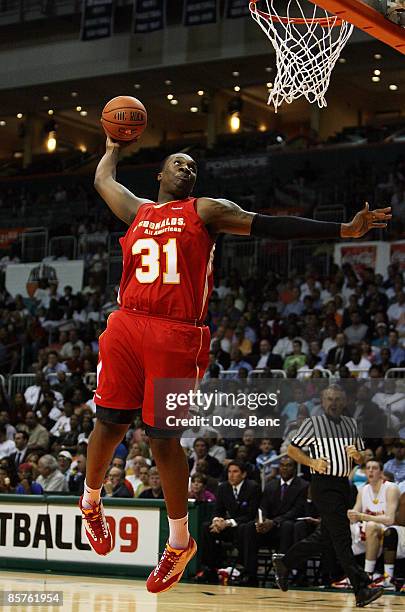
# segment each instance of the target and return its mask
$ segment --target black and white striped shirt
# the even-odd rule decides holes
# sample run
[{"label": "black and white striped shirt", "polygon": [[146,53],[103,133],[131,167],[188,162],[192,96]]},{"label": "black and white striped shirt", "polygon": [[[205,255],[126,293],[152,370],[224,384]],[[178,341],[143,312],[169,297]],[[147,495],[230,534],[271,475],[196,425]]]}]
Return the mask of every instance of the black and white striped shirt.
[{"label": "black and white striped shirt", "polygon": [[[365,449],[364,443],[358,432],[356,420],[346,416],[342,416],[337,419],[324,414],[323,415],[306,418],[290,443],[299,448],[308,447],[310,457],[314,459],[324,458],[329,459],[329,466],[326,472],[327,475],[342,477],[348,477],[351,471],[353,460],[348,457],[345,448],[353,444],[360,452]],[[311,474],[315,472],[311,467]]]}]

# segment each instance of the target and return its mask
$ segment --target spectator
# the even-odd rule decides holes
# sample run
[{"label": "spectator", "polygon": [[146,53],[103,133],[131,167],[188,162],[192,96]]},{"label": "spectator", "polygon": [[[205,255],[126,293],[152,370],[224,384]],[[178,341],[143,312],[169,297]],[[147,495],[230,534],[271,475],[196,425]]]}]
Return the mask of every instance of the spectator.
[{"label": "spectator", "polygon": [[27,406],[31,407],[31,408],[37,404],[40,392],[41,392],[42,383],[44,382],[44,378],[42,373],[36,373],[34,384],[27,387],[24,393],[24,396]]},{"label": "spectator", "polygon": [[284,361],[283,365],[283,369],[286,370],[293,366],[298,369],[304,366],[306,361],[306,355],[302,351],[302,342],[296,338],[293,342],[293,347],[292,354],[288,355]]},{"label": "spectator", "polygon": [[63,363],[59,362],[58,355],[56,351],[50,351],[48,354],[47,363],[42,369],[43,376],[51,385],[55,385],[58,383],[57,374],[59,372],[67,372],[68,370],[67,366]]},{"label": "spectator", "polygon": [[139,497],[140,493],[149,488],[149,467],[147,466],[141,466],[140,470],[139,471],[139,478],[141,482],[138,486],[134,491],[134,497]]},{"label": "spectator", "polygon": [[361,350],[357,347],[353,347],[351,353],[351,360],[346,363],[346,366],[353,375],[357,378],[361,379],[368,378],[368,372],[372,365],[370,361],[361,355]]},{"label": "spectator", "polygon": [[14,436],[15,450],[16,451],[10,454],[10,459],[13,463],[15,470],[17,470],[21,463],[25,463],[27,452],[28,454],[28,443],[29,437],[27,431],[18,431]]},{"label": "spectator", "polygon": [[64,478],[64,476],[59,469],[57,460],[52,455],[46,454],[39,459],[38,466],[39,475],[36,482],[41,486],[46,493],[55,492],[68,492],[68,486]]},{"label": "spectator", "polygon": [[209,447],[207,441],[203,438],[200,437],[195,439],[193,447],[194,451],[192,456],[189,460],[189,464],[190,474],[193,475],[196,470],[196,461],[203,459],[207,462],[208,468],[208,474],[215,478],[219,478],[222,472],[222,467],[218,460],[213,457],[209,454]]},{"label": "spectator", "polygon": [[277,453],[274,449],[271,438],[263,438],[260,443],[260,449],[261,453],[256,457],[256,464],[259,469],[264,476],[265,480],[276,477],[278,473],[279,462]]},{"label": "spectator", "polygon": [[392,368],[396,367],[394,363],[391,360],[391,352],[389,348],[381,348],[380,355],[380,361],[379,365],[383,378],[386,373],[386,372]]},{"label": "spectator", "polygon": [[147,463],[145,458],[139,455],[134,457],[132,461],[132,468],[133,474],[127,473],[126,479],[130,482],[132,486],[135,492],[139,486],[142,485],[142,481],[140,477],[140,471],[142,467],[148,467]]},{"label": "spectator", "polygon": [[401,316],[405,314],[405,293],[402,291],[398,291],[396,295],[396,299],[389,307],[387,311],[387,315],[390,322],[396,325],[401,317]]},{"label": "spectator", "polygon": [[125,478],[125,473],[123,469],[115,467],[111,467],[108,472],[107,478],[104,483],[103,492],[106,497],[123,498],[129,498],[134,497],[130,493],[124,482]]},{"label": "spectator", "polygon": [[15,437],[16,430],[14,426],[10,424],[9,419],[9,413],[5,410],[1,410],[0,413],[0,427],[5,427],[6,429],[6,438],[9,440],[14,440],[14,435]]},{"label": "spectator", "polygon": [[307,495],[308,483],[296,475],[298,466],[290,457],[283,457],[280,461],[280,480],[272,480],[265,487],[260,504],[263,515],[263,520],[251,520],[244,525],[241,537],[243,541],[244,558],[243,563],[245,570],[245,583],[250,586],[257,586],[257,554],[258,548],[263,546],[276,547],[279,553],[285,554],[294,542],[294,524],[296,519],[304,515],[304,506]]},{"label": "spectator", "polygon": [[196,473],[191,477],[191,481],[189,493],[189,498],[201,502],[214,502],[216,499],[215,495],[206,489],[207,480],[205,476],[201,474]]},{"label": "spectator", "polygon": [[203,438],[207,441],[209,448],[209,455],[213,457],[219,461],[219,463],[223,464],[226,458],[226,450],[223,446],[218,444],[219,436],[215,430],[210,430],[204,434]]},{"label": "spectator", "polygon": [[59,469],[63,475],[66,482],[69,483],[69,479],[72,473],[71,468],[72,461],[73,459],[72,455],[69,451],[65,450],[61,450],[58,454],[57,459]]},{"label": "spectator", "polygon": [[387,461],[384,465],[384,472],[389,472],[393,474],[397,485],[405,480],[405,440],[402,439],[395,442],[393,446],[393,450],[394,458]]},{"label": "spectator", "polygon": [[308,346],[306,342],[300,337],[298,337],[298,331],[296,325],[290,323],[287,327],[287,336],[282,337],[278,340],[273,350],[273,353],[280,355],[283,360],[285,359],[287,355],[293,353],[293,340],[300,340],[302,344],[301,347],[302,352],[306,354],[308,351]]},{"label": "spectator", "polygon": [[[249,373],[253,369],[251,364],[244,360],[242,352],[237,348],[232,348],[230,354],[231,358],[231,362],[229,367],[229,371],[236,370],[238,373],[241,368],[245,368]],[[237,379],[239,374],[234,374],[231,376],[227,376],[227,379]]]},{"label": "spectator", "polygon": [[368,326],[362,323],[360,313],[357,311],[355,311],[350,314],[351,325],[345,328],[344,332],[349,344],[358,344],[365,339],[368,332]]},{"label": "spectator", "polygon": [[16,446],[13,440],[7,440],[7,432],[6,428],[3,424],[0,428],[0,460],[4,457],[8,457],[13,454],[16,450]]},{"label": "spectator", "polygon": [[257,483],[246,478],[246,471],[244,465],[237,462],[232,462],[228,464],[227,475],[227,481],[220,484],[214,511],[214,517],[211,522],[204,523],[202,528],[201,543],[201,553],[202,573],[199,578],[199,582],[218,582],[216,568],[221,567],[222,552],[218,541],[232,542],[238,546],[241,553],[240,526],[255,519],[258,507],[260,494],[260,489]]},{"label": "spectator", "polygon": [[[395,330],[390,330],[388,336],[388,347],[390,351],[390,361],[396,365],[394,366],[400,366],[405,360],[405,353],[404,349],[399,346],[398,341],[398,332]],[[377,363],[381,362],[377,358]]]},{"label": "spectator", "polygon": [[78,439],[80,431],[80,422],[79,417],[75,414],[70,415],[70,430],[65,433],[60,437],[60,441],[63,447],[74,455],[77,451]]},{"label": "spectator", "polygon": [[49,433],[46,428],[39,424],[36,415],[31,411],[26,413],[25,424],[28,430],[29,438],[28,447],[30,451],[37,450],[47,450],[49,446]]},{"label": "spectator", "polygon": [[74,494],[79,496],[83,495],[86,470],[86,456],[82,454],[78,454],[76,461],[76,466],[71,472],[68,482],[68,487],[70,492]]},{"label": "spectator", "polygon": [[289,315],[293,314],[299,316],[303,313],[304,309],[304,305],[302,301],[301,301],[305,295],[301,297],[301,293],[299,287],[294,287],[292,290],[293,299],[286,305],[283,311],[283,317],[288,318]]},{"label": "spectator", "polygon": [[10,475],[8,470],[4,467],[0,467],[0,493],[7,494],[9,494],[13,492],[12,488]]},{"label": "spectator", "polygon": [[64,344],[60,352],[61,357],[65,359],[71,358],[73,355],[73,347],[75,346],[79,347],[81,352],[83,351],[84,347],[84,343],[80,338],[79,340],[78,334],[76,329],[69,330],[69,341]]},{"label": "spectator", "polygon": [[347,343],[347,339],[345,333],[338,333],[336,336],[336,347],[329,350],[326,359],[326,367],[334,372],[340,368],[340,366],[344,365],[350,360],[351,356],[351,350]]},{"label": "spectator", "polygon": [[263,369],[267,368],[274,369],[282,369],[283,365],[282,358],[277,354],[273,354],[271,351],[271,345],[268,339],[262,339],[259,344],[259,357],[254,369]]},{"label": "spectator", "polygon": [[43,489],[41,485],[33,479],[33,466],[29,463],[21,463],[18,468],[18,483],[15,492],[17,494],[30,495],[40,495],[43,493]]},{"label": "spectator", "polygon": [[164,495],[162,490],[160,477],[158,471],[156,467],[149,468],[149,487],[143,490],[139,495],[139,499],[163,499]]}]

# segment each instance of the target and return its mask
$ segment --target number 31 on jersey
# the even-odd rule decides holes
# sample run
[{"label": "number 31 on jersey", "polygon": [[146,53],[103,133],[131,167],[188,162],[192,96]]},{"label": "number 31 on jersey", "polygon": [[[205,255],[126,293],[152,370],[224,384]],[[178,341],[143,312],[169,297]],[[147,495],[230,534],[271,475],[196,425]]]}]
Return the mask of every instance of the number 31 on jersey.
[{"label": "number 31 on jersey", "polygon": [[177,270],[177,242],[176,238],[170,238],[162,247],[163,254],[159,244],[154,238],[143,238],[137,240],[132,247],[132,254],[137,255],[141,254],[141,267],[136,269],[135,274],[138,281],[143,284],[154,283],[159,276],[161,261],[165,257],[165,266],[163,274],[163,284],[180,284],[180,275]]}]

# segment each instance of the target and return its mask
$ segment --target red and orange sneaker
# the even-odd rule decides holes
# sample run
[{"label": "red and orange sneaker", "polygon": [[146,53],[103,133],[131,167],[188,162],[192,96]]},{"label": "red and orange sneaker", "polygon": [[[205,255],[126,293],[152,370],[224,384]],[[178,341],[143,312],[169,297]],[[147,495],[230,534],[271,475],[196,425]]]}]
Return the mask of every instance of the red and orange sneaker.
[{"label": "red and orange sneaker", "polygon": [[95,552],[99,555],[105,556],[111,552],[114,546],[113,540],[111,534],[104,512],[104,511],[101,501],[97,504],[95,501],[92,508],[83,508],[82,503],[83,495],[79,501],[79,507],[82,513],[82,517],[88,541]]},{"label": "red and orange sneaker", "polygon": [[148,591],[152,593],[158,594],[168,590],[175,586],[181,579],[187,565],[189,561],[193,558],[197,551],[197,545],[194,539],[190,535],[188,547],[180,550],[172,548],[168,543],[158,564],[154,571],[152,571],[147,580],[146,585]]}]

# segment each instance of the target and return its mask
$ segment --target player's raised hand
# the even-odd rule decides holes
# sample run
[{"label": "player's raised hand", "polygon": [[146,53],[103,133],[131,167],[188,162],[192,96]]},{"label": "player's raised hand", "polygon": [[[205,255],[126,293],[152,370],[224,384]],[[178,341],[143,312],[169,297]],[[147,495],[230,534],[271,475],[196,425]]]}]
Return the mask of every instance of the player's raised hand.
[{"label": "player's raised hand", "polygon": [[387,227],[387,222],[392,218],[391,207],[382,208],[370,211],[368,202],[366,202],[364,208],[356,214],[354,218],[348,223],[343,223],[341,227],[341,236],[344,238],[360,238],[372,229],[382,229]]}]

